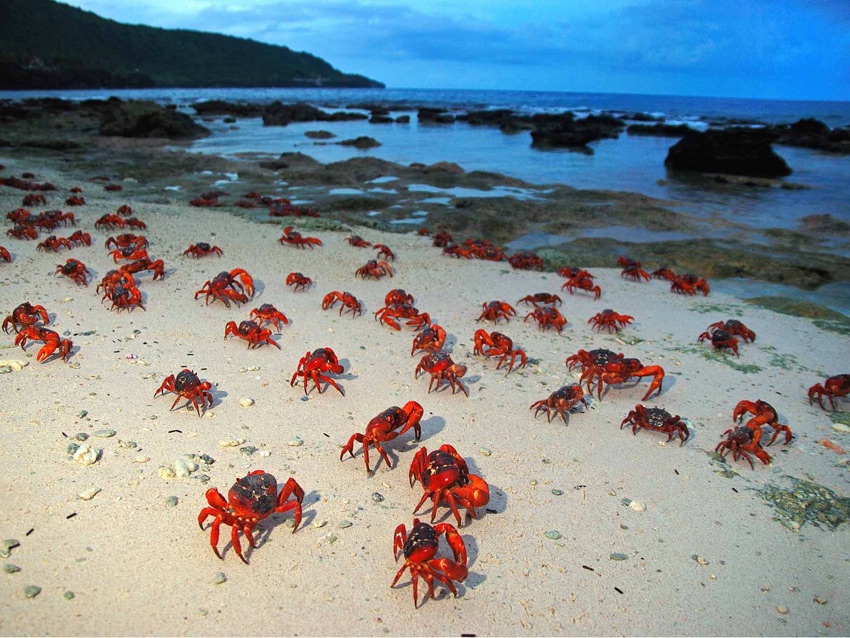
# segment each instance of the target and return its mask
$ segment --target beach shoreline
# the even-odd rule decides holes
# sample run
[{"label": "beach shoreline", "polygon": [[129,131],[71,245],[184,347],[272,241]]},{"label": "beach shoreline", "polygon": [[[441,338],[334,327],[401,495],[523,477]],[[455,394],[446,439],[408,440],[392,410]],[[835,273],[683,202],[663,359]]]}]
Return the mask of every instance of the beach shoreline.
[{"label": "beach shoreline", "polygon": [[[8,171],[55,183],[63,197],[78,184],[87,203],[73,211],[94,245],[56,253],[39,252],[35,243],[3,238],[14,259],[0,265],[3,315],[27,299],[48,309],[51,328],[75,343],[68,360],[35,361],[38,343],[21,350],[4,334],[2,357],[28,364],[0,376],[7,398],[0,410],[5,436],[0,448],[4,502],[0,518],[0,537],[20,542],[2,562],[21,568],[0,578],[0,633],[7,635],[235,635],[449,635],[532,635],[695,634],[847,635],[849,580],[846,522],[795,520],[764,495],[829,489],[843,505],[848,495],[847,457],[823,446],[822,439],[850,450],[850,438],[842,428],[849,400],[839,400],[840,414],[808,404],[807,387],[845,370],[848,336],[801,317],[781,315],[713,291],[706,297],[674,295],[666,281],[630,282],[615,268],[591,267],[603,291],[601,299],[560,290],[564,280],[555,273],[513,270],[504,263],[451,259],[424,237],[338,223],[339,230],[314,230],[295,217],[258,224],[216,208],[194,208],[185,203],[210,176],[173,184],[181,189],[154,197],[130,172],[103,161],[100,168],[123,175],[121,193],[79,178],[93,166],[48,165],[34,153],[7,161]],[[444,593],[414,608],[408,576],[389,588],[399,564],[392,560],[393,531],[399,523],[410,527],[420,488],[411,489],[406,472],[418,447],[436,448],[450,443],[490,485],[491,501],[459,529],[470,555],[470,572],[456,599]],[[196,520],[209,486],[226,493],[235,480],[256,469],[299,481],[305,492],[302,526],[292,534],[287,515],[275,515],[258,525],[258,546],[239,561],[223,528],[219,561]],[[607,348],[666,369],[662,393],[641,402],[649,381],[614,386],[563,421],[535,416],[529,405],[578,380],[563,361],[580,349]],[[151,257],[165,260],[165,279],[139,276],[145,308],[116,314],[94,289],[113,264],[102,244],[117,231],[94,230],[94,220],[126,203],[146,223]],[[449,333],[447,348],[468,369],[462,380],[471,396],[427,391],[428,377],[415,378],[409,327],[396,332],[373,319],[391,288],[402,288]],[[719,459],[714,452],[739,400],[769,401],[795,434],[791,444],[766,446],[772,465]],[[387,445],[393,468],[372,455],[375,473],[368,477],[358,445],[355,458],[338,459],[343,444],[385,408],[413,400],[425,407],[420,443],[409,432]],[[271,302],[291,319],[271,345],[248,350],[242,340],[223,337],[226,322],[247,319],[250,308]],[[319,347],[333,347],[345,370],[337,378],[346,395],[289,385],[301,356]],[[169,411],[173,398],[153,398],[165,377],[187,367],[212,384],[213,404],[200,419],[192,408]],[[217,272],[236,268],[248,270],[258,287],[254,299],[239,308],[195,299],[195,293]],[[658,405],[686,419],[691,436],[683,446],[659,433],[618,428],[636,404]],[[508,373],[473,352],[473,333],[480,328],[504,332],[529,354],[527,367]],[[759,335],[736,356],[696,341],[710,323],[731,318],[742,320]],[[568,323],[562,334],[537,329],[518,299],[543,291],[560,294]],[[376,251],[348,245],[352,233],[393,248],[392,277],[365,281],[354,274]],[[593,331],[587,320],[606,307],[636,318],[620,335]],[[364,303],[362,317],[321,308],[323,296],[334,290],[351,292]],[[484,301],[505,300],[519,311],[508,323],[477,322]],[[93,273],[86,288],[53,273],[68,257],[82,260]],[[288,223],[325,245],[303,251],[278,243],[282,227]],[[180,478],[160,472],[188,454],[216,460]],[[86,467],[67,453],[71,442],[103,449],[98,461]],[[192,259],[182,253],[197,241],[220,246],[223,256]],[[284,286],[284,277],[297,270],[316,282],[303,294]],[[1,188],[0,209],[18,208],[23,191]],[[438,521],[455,523],[447,508],[439,508]]]}]

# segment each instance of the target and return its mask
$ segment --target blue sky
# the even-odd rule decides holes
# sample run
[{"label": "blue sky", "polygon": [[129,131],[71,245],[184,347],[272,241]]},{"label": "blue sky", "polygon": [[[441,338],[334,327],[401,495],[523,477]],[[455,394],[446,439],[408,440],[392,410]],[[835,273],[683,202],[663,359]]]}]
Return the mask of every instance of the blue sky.
[{"label": "blue sky", "polygon": [[386,83],[390,88],[464,88],[662,94],[790,99],[850,100],[850,0],[245,0],[66,0],[67,3],[123,23],[199,30],[243,37],[317,55],[344,72],[359,73]]}]

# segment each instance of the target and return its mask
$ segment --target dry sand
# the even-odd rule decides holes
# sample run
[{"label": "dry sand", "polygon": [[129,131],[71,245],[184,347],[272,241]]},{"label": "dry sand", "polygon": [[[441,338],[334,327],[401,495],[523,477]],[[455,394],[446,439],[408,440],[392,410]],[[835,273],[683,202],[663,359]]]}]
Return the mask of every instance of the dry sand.
[{"label": "dry sand", "polygon": [[[116,194],[84,182],[87,206],[73,210],[95,245],[57,254],[36,252],[36,243],[3,238],[15,261],[0,265],[0,309],[4,315],[25,300],[46,306],[54,329],[75,342],[69,361],[35,362],[36,343],[22,353],[10,335],[0,335],[0,359],[25,359],[30,365],[0,376],[0,492],[0,538],[21,541],[2,562],[21,571],[0,574],[0,635],[408,635],[723,634],[846,635],[850,630],[850,540],[846,523],[834,531],[807,522],[797,531],[780,524],[758,490],[770,484],[791,488],[789,476],[826,486],[842,497],[849,493],[847,458],[818,444],[825,437],[850,450],[850,436],[833,430],[830,413],[807,402],[806,388],[830,375],[848,372],[849,337],[721,295],[686,297],[674,294],[665,282],[632,283],[613,269],[594,269],[604,296],[561,294],[569,324],[562,334],[520,320],[530,309],[515,302],[531,292],[561,293],[557,274],[515,271],[505,264],[444,258],[427,238],[357,229],[366,240],[388,244],[397,254],[393,278],[362,280],[353,274],[375,251],[348,246],[345,233],[317,232],[325,246],[303,251],[279,245],[280,226],[249,223],[219,210],[191,208],[184,203],[197,193],[166,193],[174,205],[133,204],[136,215],[147,223],[151,255],[167,264],[164,282],[140,276],[147,311],[115,313],[102,303],[94,287],[113,265],[102,244],[111,233],[93,230],[94,221],[132,197],[133,184]],[[399,564],[392,559],[393,530],[402,522],[410,527],[422,487],[408,485],[408,467],[420,444],[431,450],[449,442],[491,486],[491,502],[459,530],[469,552],[469,575],[456,599],[444,591],[415,609],[408,575],[389,588]],[[645,401],[686,418],[692,437],[681,447],[657,432],[620,430],[619,424],[645,393],[649,381],[615,387],[564,422],[535,416],[528,406],[575,380],[563,360],[580,349],[608,348],[665,368],[664,392]],[[196,520],[211,485],[225,493],[236,479],[256,469],[296,479],[306,492],[303,524],[294,534],[281,514],[260,523],[248,566],[238,559],[223,531],[219,561]],[[390,288],[403,288],[448,332],[453,359],[467,365],[468,398],[445,391],[428,393],[428,378],[414,379],[413,330],[393,331],[373,318]],[[771,445],[772,465],[711,458],[741,399],[770,401],[796,436],[789,446]],[[340,447],[382,410],[412,400],[425,406],[421,443],[409,432],[387,445],[393,468],[372,455],[375,473],[367,476],[359,445],[354,459],[339,460]],[[344,395],[289,386],[290,377],[304,352],[329,345],[342,359]],[[275,339],[280,346],[248,350],[242,340],[223,337],[226,322],[247,319],[250,309],[266,302],[276,305],[291,321]],[[214,406],[201,418],[191,409],[169,410],[173,398],[153,398],[163,379],[187,366],[213,384]],[[249,271],[258,286],[255,299],[239,309],[194,300],[194,292],[218,272],[239,267]],[[509,374],[472,352],[474,331],[481,327],[506,333],[531,357],[527,367]],[[696,338],[711,322],[738,317],[759,335],[754,344],[742,344],[740,356],[714,354]],[[116,436],[87,440],[103,450],[99,462],[85,467],[66,454],[75,434],[115,429]],[[587,319],[606,307],[637,318],[619,337],[591,330]],[[209,454],[216,462],[186,478],[163,479],[158,471],[185,454]],[[321,310],[322,296],[333,290],[350,291],[365,304],[363,317]],[[475,323],[483,301],[506,300],[520,311],[508,324]],[[87,289],[52,273],[69,256],[83,261],[95,274]],[[199,240],[221,246],[224,256],[192,260],[181,253]],[[302,271],[316,282],[307,292],[295,293],[282,282],[290,271]],[[58,207],[73,183],[64,174],[45,174],[60,187],[48,207]],[[23,192],[2,188],[0,211],[18,207]],[[6,175],[35,169],[20,162],[9,162]],[[455,522],[447,508],[440,508],[438,521]],[[102,490],[89,501],[78,496],[92,487]],[[245,440],[240,447],[220,447],[221,440]],[[33,599],[23,593],[29,584],[42,588]]]}]

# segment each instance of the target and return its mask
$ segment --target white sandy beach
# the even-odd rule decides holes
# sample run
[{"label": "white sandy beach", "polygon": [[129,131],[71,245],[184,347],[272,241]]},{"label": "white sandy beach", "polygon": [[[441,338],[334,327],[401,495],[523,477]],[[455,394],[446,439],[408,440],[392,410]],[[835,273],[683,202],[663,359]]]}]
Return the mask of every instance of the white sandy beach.
[{"label": "white sandy beach", "polygon": [[[847,635],[850,630],[850,539],[846,523],[833,530],[806,522],[797,532],[779,523],[758,490],[769,484],[792,488],[789,476],[823,485],[845,498],[850,492],[847,458],[817,443],[825,438],[850,451],[850,435],[834,430],[829,412],[807,402],[808,386],[848,371],[849,337],[721,295],[689,297],[673,294],[667,282],[635,283],[621,278],[619,269],[592,269],[604,292],[601,299],[561,292],[562,276],[515,270],[503,263],[444,258],[427,237],[351,229],[395,250],[394,277],[364,281],[353,274],[376,251],[349,246],[346,233],[317,231],[324,247],[302,251],[277,243],[287,218],[279,225],[251,223],[220,210],[190,208],[191,191],[163,193],[173,205],[135,204],[131,182],[119,193],[105,193],[101,184],[81,183],[88,205],[74,209],[79,228],[92,234],[93,245],[55,254],[36,251],[36,243],[0,237],[14,261],[0,264],[0,310],[4,317],[25,300],[47,308],[51,327],[75,343],[68,361],[35,362],[38,344],[16,349],[13,335],[0,334],[0,359],[29,361],[22,370],[0,375],[0,492],[0,538],[20,541],[3,562],[21,570],[0,575],[0,635]],[[456,599],[444,591],[414,609],[409,576],[389,588],[399,564],[393,561],[393,531],[401,522],[410,528],[422,487],[408,485],[409,464],[421,444],[432,450],[450,443],[490,485],[491,502],[459,530],[469,553],[469,573]],[[607,348],[665,368],[663,392],[645,402],[686,418],[692,435],[683,447],[656,432],[618,428],[646,392],[649,381],[612,388],[564,422],[535,416],[528,406],[578,378],[563,362],[580,349]],[[304,519],[294,535],[281,514],[260,522],[247,566],[234,553],[224,526],[219,561],[196,520],[210,486],[225,494],[235,480],[258,468],[275,475],[281,484],[292,475],[305,490]],[[94,230],[94,220],[128,202],[148,227],[149,253],[166,261],[164,281],[138,276],[146,310],[115,313],[94,289],[113,264],[103,243],[112,233]],[[447,348],[468,370],[463,380],[471,396],[428,391],[428,377],[414,378],[413,330],[394,331],[373,319],[391,288],[402,288],[449,333]],[[791,444],[766,447],[773,463],[717,462],[709,455],[732,424],[732,410],[743,399],[769,401],[795,433]],[[425,407],[420,443],[410,431],[387,445],[393,468],[371,454],[375,474],[367,476],[359,444],[354,459],[339,460],[341,446],[385,408],[412,400]],[[246,320],[252,307],[271,302],[291,320],[271,346],[248,350],[244,341],[223,337],[226,322]],[[331,346],[345,367],[337,378],[346,395],[291,387],[289,381],[304,352]],[[201,418],[191,409],[168,410],[174,397],[153,398],[164,378],[188,367],[213,384],[214,405]],[[254,300],[239,308],[194,299],[194,292],[220,271],[244,267],[258,285]],[[528,366],[508,374],[473,352],[473,332],[480,327],[505,333],[530,357]],[[739,318],[757,333],[757,340],[732,354],[707,359],[697,337],[711,322]],[[559,293],[569,323],[561,335],[521,320],[532,309],[516,301],[533,292]],[[115,437],[87,439],[103,451],[99,462],[86,467],[66,454],[75,434],[115,429]],[[216,462],[186,478],[162,479],[159,470],[185,454],[210,455]],[[607,307],[636,318],[619,336],[592,331],[587,319]],[[60,207],[73,183],[64,174],[40,174],[38,166],[5,160],[7,176],[29,170],[59,186],[46,208]],[[321,299],[332,290],[352,292],[365,306],[360,318],[321,309]],[[508,323],[476,323],[483,301],[506,300],[519,314]],[[84,262],[95,275],[87,288],[52,274],[69,256]],[[181,252],[199,240],[218,245],[225,255],[191,260]],[[316,284],[303,294],[283,285],[291,271],[307,274]],[[24,191],[0,188],[1,213],[19,207]],[[448,508],[440,507],[438,521],[455,523]],[[23,595],[30,584],[42,588],[34,598]],[[90,501],[78,496],[91,488],[101,489]],[[221,447],[221,441],[245,439],[239,446]]]}]

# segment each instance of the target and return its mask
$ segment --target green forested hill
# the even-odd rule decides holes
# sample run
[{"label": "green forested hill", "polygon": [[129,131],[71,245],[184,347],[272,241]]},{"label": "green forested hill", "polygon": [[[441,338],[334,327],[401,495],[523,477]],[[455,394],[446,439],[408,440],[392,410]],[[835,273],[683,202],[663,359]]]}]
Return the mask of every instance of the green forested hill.
[{"label": "green forested hill", "polygon": [[206,87],[223,86],[292,87],[296,86],[383,87],[381,83],[362,76],[343,73],[316,56],[250,40],[189,30],[169,30],[144,26],[125,25],[52,0],[0,0],[0,89],[131,87]]}]

